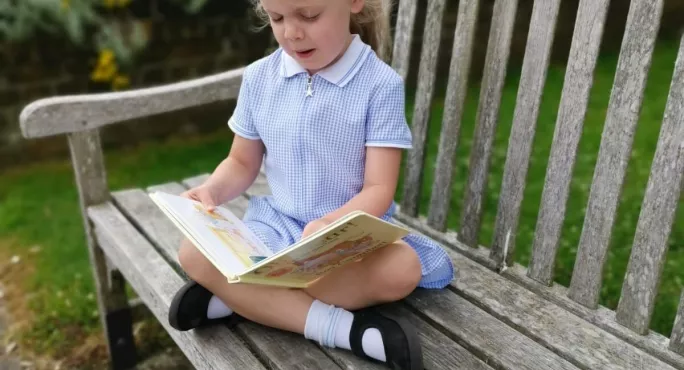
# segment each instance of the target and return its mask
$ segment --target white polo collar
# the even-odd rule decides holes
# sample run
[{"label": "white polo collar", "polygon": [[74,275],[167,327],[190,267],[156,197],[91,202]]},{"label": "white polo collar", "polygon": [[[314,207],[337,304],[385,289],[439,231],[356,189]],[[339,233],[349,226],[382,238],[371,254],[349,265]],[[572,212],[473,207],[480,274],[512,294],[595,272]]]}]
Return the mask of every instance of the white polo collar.
[{"label": "white polo collar", "polygon": [[[362,63],[369,54],[371,50],[370,46],[364,43],[358,35],[354,34],[352,41],[346,51],[338,61],[322,70],[317,73],[317,75],[332,83],[341,87],[347,84],[358,71]],[[288,78],[301,73],[309,73],[295,59],[281,49],[281,65],[280,72],[281,76]]]}]

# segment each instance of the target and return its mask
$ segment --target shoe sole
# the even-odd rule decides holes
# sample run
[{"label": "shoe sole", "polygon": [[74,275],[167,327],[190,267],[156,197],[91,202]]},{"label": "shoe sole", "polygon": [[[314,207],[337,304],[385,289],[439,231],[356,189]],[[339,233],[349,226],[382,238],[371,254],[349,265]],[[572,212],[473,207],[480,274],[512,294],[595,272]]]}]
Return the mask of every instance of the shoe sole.
[{"label": "shoe sole", "polygon": [[170,325],[175,329],[181,331],[186,331],[190,329],[181,328],[177,320],[180,303],[186,292],[193,287],[195,283],[186,283],[175,295],[172,301],[169,309],[168,320]]},{"label": "shoe sole", "polygon": [[414,326],[410,324],[408,320],[402,317],[392,317],[402,329],[406,335],[406,337],[408,344],[411,361],[410,370],[423,370],[424,368],[422,361],[422,348],[421,344],[419,340],[419,335],[417,331]]}]

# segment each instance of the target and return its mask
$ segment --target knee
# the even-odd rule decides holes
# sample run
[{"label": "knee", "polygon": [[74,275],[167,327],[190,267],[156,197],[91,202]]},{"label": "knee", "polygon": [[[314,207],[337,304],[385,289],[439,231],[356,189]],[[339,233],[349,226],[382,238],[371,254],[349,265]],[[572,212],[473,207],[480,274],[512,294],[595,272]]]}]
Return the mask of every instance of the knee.
[{"label": "knee", "polygon": [[178,254],[178,261],[181,267],[191,279],[201,284],[215,276],[216,269],[213,265],[191,242],[186,239],[184,239],[180,247]]},{"label": "knee", "polygon": [[408,245],[402,243],[390,247],[395,249],[391,254],[391,258],[387,258],[387,262],[382,268],[378,269],[372,274],[372,278],[380,284],[375,284],[378,290],[375,292],[381,300],[389,302],[397,301],[403,299],[415,290],[421,279],[421,268],[420,261],[415,251]]}]

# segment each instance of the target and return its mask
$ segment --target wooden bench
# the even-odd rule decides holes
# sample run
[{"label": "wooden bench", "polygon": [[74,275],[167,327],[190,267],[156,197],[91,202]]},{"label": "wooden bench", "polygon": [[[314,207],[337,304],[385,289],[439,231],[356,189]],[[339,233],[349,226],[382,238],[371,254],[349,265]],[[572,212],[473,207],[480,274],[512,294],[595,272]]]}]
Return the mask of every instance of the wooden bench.
[{"label": "wooden bench", "polygon": [[[448,249],[457,268],[457,279],[445,291],[417,291],[405,300],[384,308],[405,315],[420,329],[428,369],[684,369],[684,298],[681,303],[670,339],[648,330],[674,213],[681,192],[684,167],[684,46],[679,52],[659,142],[643,204],[617,312],[598,305],[603,266],[649,67],[664,0],[632,0],[628,19],[571,284],[567,289],[551,281],[569,189],[569,185],[609,2],[605,0],[580,0],[529,269],[521,266],[511,259],[534,132],[561,0],[538,0],[534,5],[496,219],[494,239],[489,248],[477,245],[487,176],[518,0],[499,0],[495,3],[468,177],[461,226],[457,233],[444,227],[451,193],[452,170],[468,79],[479,0],[462,0],[459,5],[435,178],[427,217],[417,214],[423,167],[426,130],[436,77],[435,69],[446,0],[429,0],[412,125],[415,145],[407,158],[403,198],[396,220],[439,241]],[[126,120],[236,98],[243,69],[236,70],[170,85],[124,92],[49,98],[34,102],[21,113],[22,134],[29,138],[66,134],[69,140],[100,309],[114,369],[132,368],[137,361],[131,331],[132,314],[124,289],[127,281],[196,368],[239,369],[370,369],[379,367],[356,358],[346,351],[324,349],[300,336],[245,322],[232,329],[217,327],[178,333],[167,325],[167,311],[173,295],[185,279],[175,259],[181,235],[152,203],[146,192],[159,189],[177,194],[204,181],[207,174],[151,187],[109,191],[98,130],[105,126]],[[401,0],[398,9],[392,66],[406,79],[417,0]],[[250,196],[269,192],[263,173],[245,194],[227,205],[241,216]]]}]

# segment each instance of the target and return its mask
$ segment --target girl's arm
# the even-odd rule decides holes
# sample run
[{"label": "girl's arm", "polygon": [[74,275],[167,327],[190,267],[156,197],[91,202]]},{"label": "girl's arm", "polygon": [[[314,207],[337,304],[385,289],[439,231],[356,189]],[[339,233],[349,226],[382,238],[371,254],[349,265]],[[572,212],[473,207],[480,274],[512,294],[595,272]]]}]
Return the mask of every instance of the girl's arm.
[{"label": "girl's arm", "polygon": [[254,181],[259,174],[264,152],[264,147],[261,140],[250,140],[235,134],[229,155],[220,163],[211,175],[202,186],[206,186],[212,189],[212,191],[217,197],[216,201],[220,204],[233,199],[243,193]]},{"label": "girl's arm", "polygon": [[370,214],[380,218],[386,213],[394,199],[400,169],[402,149],[390,147],[375,147],[369,146],[366,150],[366,164],[363,190],[344,205],[338,209],[313,222],[304,232],[304,236],[322,227],[355,210],[362,210]]}]

